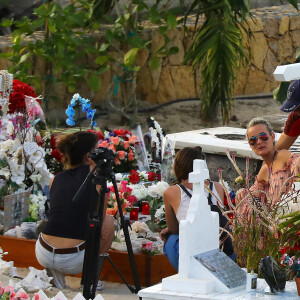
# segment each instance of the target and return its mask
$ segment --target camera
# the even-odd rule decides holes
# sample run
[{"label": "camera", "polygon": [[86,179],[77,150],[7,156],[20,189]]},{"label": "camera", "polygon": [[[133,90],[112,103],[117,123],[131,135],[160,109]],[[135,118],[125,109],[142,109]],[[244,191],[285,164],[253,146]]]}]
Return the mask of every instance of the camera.
[{"label": "camera", "polygon": [[98,166],[99,162],[103,163],[108,162],[106,163],[114,162],[114,154],[112,150],[104,147],[99,147],[90,152],[90,157]]}]

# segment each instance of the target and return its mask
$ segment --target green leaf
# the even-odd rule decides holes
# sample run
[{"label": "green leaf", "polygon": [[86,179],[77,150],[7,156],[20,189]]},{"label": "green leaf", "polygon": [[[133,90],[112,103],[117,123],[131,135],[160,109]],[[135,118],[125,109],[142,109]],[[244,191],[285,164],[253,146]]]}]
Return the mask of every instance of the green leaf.
[{"label": "green leaf", "polygon": [[3,19],[1,23],[0,22],[0,26],[6,27],[10,27],[13,23],[13,20],[11,19]]},{"label": "green leaf", "polygon": [[97,91],[100,89],[101,84],[101,80],[99,76],[91,75],[88,80],[88,83],[91,89],[96,92]]},{"label": "green leaf", "polygon": [[21,64],[25,62],[30,55],[30,53],[25,53],[27,54],[22,55],[19,62]]},{"label": "green leaf", "polygon": [[130,67],[134,62],[139,49],[137,48],[133,48],[129,50],[124,56],[124,62],[125,66]]},{"label": "green leaf", "polygon": [[106,51],[110,45],[111,44],[105,43],[103,43],[100,48],[99,51],[102,52]]},{"label": "green leaf", "polygon": [[273,91],[273,96],[275,100],[281,102],[279,103],[283,103],[286,100],[288,87],[289,87],[290,82],[281,82],[279,86],[274,90]]},{"label": "green leaf", "polygon": [[101,65],[105,64],[108,60],[108,56],[100,56],[96,58],[95,62],[100,65]]},{"label": "green leaf", "polygon": [[160,64],[160,59],[156,56],[152,58],[150,62],[150,65],[151,69],[155,70],[159,68]]},{"label": "green leaf", "polygon": [[179,48],[177,47],[171,47],[168,51],[168,55],[170,55],[177,54],[179,52]]},{"label": "green leaf", "polygon": [[169,12],[167,15],[167,20],[166,20],[168,25],[172,28],[175,28],[177,26],[177,22],[176,17],[175,15]]}]

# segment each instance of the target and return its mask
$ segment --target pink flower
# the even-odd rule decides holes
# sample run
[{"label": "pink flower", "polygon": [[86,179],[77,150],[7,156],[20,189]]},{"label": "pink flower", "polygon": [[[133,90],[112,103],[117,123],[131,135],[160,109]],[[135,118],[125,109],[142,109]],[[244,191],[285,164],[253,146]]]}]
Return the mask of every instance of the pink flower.
[{"label": "pink flower", "polygon": [[[0,283],[0,298],[1,296],[4,293],[4,288],[3,287],[2,288]],[[1,282],[0,282],[1,283]]]},{"label": "pink flower", "polygon": [[123,145],[125,150],[127,150],[129,148],[130,144],[130,142],[128,141],[124,141]]},{"label": "pink flower", "polygon": [[122,181],[121,184],[120,192],[121,192],[123,193],[127,191],[127,186],[128,182],[126,181]]},{"label": "pink flower", "polygon": [[16,293],[13,291],[12,291],[9,296],[9,300],[13,300],[18,299],[16,297]]},{"label": "pink flower", "polygon": [[108,144],[107,140],[104,140],[100,143],[99,143],[98,147],[102,147],[107,148],[109,147],[109,142]]},{"label": "pink flower", "polygon": [[116,150],[114,145],[112,144],[110,144],[108,148],[112,150],[114,154],[115,152],[116,154]]},{"label": "pink flower", "polygon": [[4,293],[10,293],[14,292],[14,290],[13,286],[8,285],[8,287],[7,285],[4,289]]},{"label": "pink flower", "polygon": [[22,292],[17,292],[16,297],[21,300],[22,299],[29,299],[29,295],[27,293],[20,291]]},{"label": "pink flower", "polygon": [[117,145],[121,142],[120,141],[119,137],[111,137],[110,140],[114,145]]},{"label": "pink flower", "polygon": [[36,292],[34,295],[34,300],[39,300],[39,296]]},{"label": "pink flower", "polygon": [[134,154],[131,150],[128,154],[128,161],[131,162],[129,161],[134,161],[134,157],[135,159]]},{"label": "pink flower", "polygon": [[136,196],[131,195],[129,196],[128,196],[126,200],[129,202],[130,202],[131,205],[133,205],[137,200]]},{"label": "pink flower", "polygon": [[118,157],[116,157],[114,158],[115,162],[116,165],[120,165],[121,163],[121,162]]},{"label": "pink flower", "polygon": [[147,242],[142,244],[143,249],[150,251],[152,250],[152,242]]},{"label": "pink flower", "polygon": [[136,136],[133,136],[129,137],[129,142],[133,144],[137,143],[138,141],[137,137]]},{"label": "pink flower", "polygon": [[124,160],[125,158],[125,151],[118,151],[118,156],[120,160]]}]

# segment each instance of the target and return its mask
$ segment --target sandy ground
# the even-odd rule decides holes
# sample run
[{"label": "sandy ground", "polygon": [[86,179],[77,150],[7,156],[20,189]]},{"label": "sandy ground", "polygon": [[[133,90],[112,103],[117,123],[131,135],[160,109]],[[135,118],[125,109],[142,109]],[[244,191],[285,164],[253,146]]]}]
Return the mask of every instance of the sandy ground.
[{"label": "sandy ground", "polygon": [[[220,116],[214,122],[204,123],[200,120],[200,106],[198,101],[189,101],[187,102],[182,102],[162,107],[154,111],[140,113],[137,117],[137,121],[141,126],[144,134],[148,131],[146,119],[151,116],[155,118],[167,134],[170,133],[180,132],[205,128],[222,126],[222,122]],[[254,117],[260,116],[267,117],[273,125],[277,126],[277,131],[281,131],[280,129],[285,122],[281,120],[278,127],[278,113],[286,117],[287,116],[279,111],[280,104],[272,99],[261,98],[253,100],[235,100],[230,125],[228,126],[237,127],[246,127],[244,125]],[[105,282],[104,290],[100,293],[105,300],[139,299],[137,295],[131,293],[127,287],[123,284]],[[124,129],[130,129],[130,127],[123,125],[118,115],[113,114],[97,117],[98,125],[103,129],[106,127],[113,129],[123,128]],[[77,293],[82,292],[80,285],[80,279],[75,277],[67,277],[67,283],[70,288],[62,291],[69,300],[75,297]],[[55,288],[50,288],[46,293],[48,297],[52,297],[56,295],[59,290]],[[28,273],[28,269],[18,269],[18,272],[21,277],[25,277]],[[9,277],[1,276],[0,279],[3,285],[8,284]]]},{"label": "sandy ground", "polygon": [[[141,125],[143,134],[147,133],[148,129],[146,121],[147,117],[153,117],[160,125],[166,134],[185,131],[222,126],[222,120],[220,115],[213,121],[205,123],[200,118],[200,101],[186,101],[164,106],[158,109],[151,111],[139,113],[135,119],[137,123]],[[235,99],[230,122],[227,126],[236,127],[244,127],[253,118],[259,116],[274,116],[276,117],[271,118],[271,123],[276,123],[275,127],[276,127],[278,119],[276,115],[280,114],[287,118],[287,114],[281,112],[279,108],[281,104],[271,98],[257,98],[259,99],[240,100],[236,100]],[[131,129],[136,127],[125,126],[121,121],[119,115],[112,113],[113,114],[98,116],[96,120],[101,129],[107,128],[114,129],[122,128],[125,129]],[[277,131],[281,131],[281,127],[277,130]],[[281,121],[281,126],[284,124]]]}]

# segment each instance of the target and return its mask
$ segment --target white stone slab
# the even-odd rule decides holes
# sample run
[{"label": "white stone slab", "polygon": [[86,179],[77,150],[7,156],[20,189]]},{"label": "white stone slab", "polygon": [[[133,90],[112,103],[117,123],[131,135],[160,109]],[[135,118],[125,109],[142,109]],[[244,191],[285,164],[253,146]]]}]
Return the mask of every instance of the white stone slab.
[{"label": "white stone slab", "polygon": [[293,64],[292,64],[277,66],[273,74],[275,79],[278,81],[290,81],[300,79],[300,63],[295,63]]},{"label": "white stone slab", "polygon": [[[197,130],[176,133],[167,135],[168,138],[173,138],[175,141],[175,149],[181,149],[187,146],[193,147],[197,146],[201,146],[205,153],[217,154],[226,155],[227,148],[232,153],[234,152],[237,157],[248,157],[256,159],[262,159],[253,153],[246,139],[246,129],[230,127],[217,127],[215,128],[208,128]],[[225,134],[240,135],[245,137],[245,140],[231,140],[218,138],[216,135],[220,135]],[[293,146],[291,150],[294,151],[300,151],[300,139],[297,139]],[[282,133],[275,133],[276,137],[277,141]]]},{"label": "white stone slab", "polygon": [[162,289],[162,285],[160,284],[144,289],[140,290],[138,294],[144,300],[160,299],[167,300],[197,299],[206,300],[227,300],[231,299],[236,300],[256,300],[260,299],[269,300],[294,300],[299,299],[297,292],[296,283],[292,281],[286,283],[286,287],[284,292],[281,292],[275,295],[269,293],[270,290],[264,279],[258,279],[258,286],[257,290],[250,292],[246,292],[246,290],[238,291],[230,294],[226,294],[215,292],[207,295],[191,293],[179,293],[169,292]]}]

